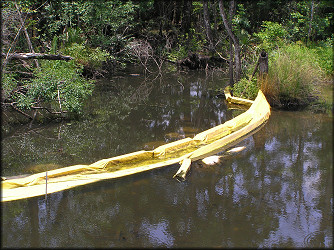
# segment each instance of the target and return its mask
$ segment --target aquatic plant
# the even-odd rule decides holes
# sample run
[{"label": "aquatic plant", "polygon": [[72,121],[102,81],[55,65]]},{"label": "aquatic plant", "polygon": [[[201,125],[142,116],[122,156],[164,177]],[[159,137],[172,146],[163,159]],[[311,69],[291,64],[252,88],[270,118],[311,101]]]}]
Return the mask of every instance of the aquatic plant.
[{"label": "aquatic plant", "polygon": [[271,105],[278,107],[296,108],[302,106],[306,106],[313,102],[318,98],[317,94],[322,83],[328,81],[328,77],[332,71],[330,68],[332,64],[329,59],[333,54],[332,50],[322,46],[317,46],[307,47],[300,41],[295,43],[283,44],[269,52],[269,68],[268,75],[261,77],[263,78],[255,77],[251,78],[252,67],[247,67],[244,78],[234,85],[233,90],[234,94],[246,98],[253,98],[259,88],[263,91]]},{"label": "aquatic plant", "polygon": [[314,91],[316,86],[325,79],[325,74],[319,63],[318,56],[314,50],[308,48],[301,43],[292,43],[294,44],[285,45],[274,51],[269,58],[269,68],[268,77],[271,84],[269,87],[278,88],[277,94],[281,104],[298,105],[306,105],[314,95]]}]

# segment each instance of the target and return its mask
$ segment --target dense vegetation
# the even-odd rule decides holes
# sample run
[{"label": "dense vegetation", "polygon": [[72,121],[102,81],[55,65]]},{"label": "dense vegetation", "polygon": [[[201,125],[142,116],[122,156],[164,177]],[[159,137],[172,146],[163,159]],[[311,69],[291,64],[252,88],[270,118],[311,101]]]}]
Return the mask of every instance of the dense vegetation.
[{"label": "dense vegetation", "polygon": [[[23,1],[2,1],[2,106],[12,108],[33,121],[37,114],[50,114],[57,117],[66,117],[66,114],[80,113],[83,102],[91,94],[94,87],[93,79],[113,72],[127,63],[140,63],[148,74],[155,72],[162,73],[163,63],[173,63],[191,68],[211,70],[219,68],[229,72],[230,82],[236,95],[252,98],[261,87],[272,104],[278,107],[294,107],[319,102],[315,95],[321,85],[330,80],[333,75],[333,3],[329,1],[310,0],[296,1],[279,0],[239,1],[206,0],[160,1],[155,0],[131,1],[104,1],[100,0],[88,1],[79,0],[63,1],[21,0]],[[73,60],[68,61],[33,59],[35,60],[13,60],[14,53],[37,53],[72,56]],[[259,54],[263,49],[267,52],[269,60],[269,71],[265,78],[251,77]],[[332,109],[332,104],[323,104],[325,110]]]}]

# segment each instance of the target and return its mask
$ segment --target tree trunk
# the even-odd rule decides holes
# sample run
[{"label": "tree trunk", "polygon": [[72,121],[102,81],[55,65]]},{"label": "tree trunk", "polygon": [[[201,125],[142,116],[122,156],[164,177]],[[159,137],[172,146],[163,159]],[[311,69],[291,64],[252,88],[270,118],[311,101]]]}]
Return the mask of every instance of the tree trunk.
[{"label": "tree trunk", "polygon": [[211,6],[213,7],[211,8],[213,12],[214,24],[212,35],[214,41],[216,41],[217,35],[218,25],[217,14],[216,1],[214,1]]},{"label": "tree trunk", "polygon": [[255,74],[258,68],[259,70],[259,76],[262,76],[268,73],[268,54],[263,50],[260,54],[256,65],[249,81],[250,81]]},{"label": "tree trunk", "polygon": [[230,54],[229,59],[229,85],[230,85],[232,89],[234,85],[234,78],[233,74],[234,68],[233,51],[233,43],[231,39],[230,38],[229,45]]},{"label": "tree trunk", "polygon": [[188,33],[187,47],[188,47],[192,38],[191,23],[192,4],[192,0],[184,0],[184,3],[182,12],[181,29],[184,34]]},{"label": "tree trunk", "polygon": [[258,81],[259,85],[264,92],[265,94],[268,87],[268,54],[264,51],[263,50],[260,54],[259,59],[259,74]]},{"label": "tree trunk", "polygon": [[[31,53],[35,53],[35,52],[32,45],[29,35],[26,29],[25,30],[24,22],[22,18],[21,13],[17,4],[15,3],[16,8],[19,15],[18,15],[24,32],[25,34],[28,46]],[[39,64],[37,60],[34,60],[37,68],[39,68]]]},{"label": "tree trunk", "polygon": [[204,24],[206,32],[206,34],[209,44],[209,50],[211,53],[214,49],[213,41],[212,36],[211,28],[210,24],[210,20],[208,8],[208,0],[203,0],[203,14]]},{"label": "tree trunk", "polygon": [[180,1],[174,1],[174,3],[173,18],[172,25],[178,26],[180,25],[180,21],[182,6],[182,2]]},{"label": "tree trunk", "polygon": [[176,14],[177,12],[176,3],[177,2],[173,1],[173,14],[172,23],[173,27],[177,22],[176,21]]},{"label": "tree trunk", "polygon": [[259,73],[260,75],[264,75],[268,73],[268,54],[263,50],[260,55],[259,58]]},{"label": "tree trunk", "polygon": [[[234,85],[233,68],[234,70],[233,52],[233,42],[231,38],[229,38],[230,49],[229,66],[229,84],[231,87],[231,89]],[[230,1],[229,12],[229,21],[231,25],[232,23],[233,17],[235,12],[235,8],[234,1]]]},{"label": "tree trunk", "polygon": [[[260,54],[256,65],[252,74],[249,80],[249,84],[250,83],[257,70],[259,71],[258,76],[258,85],[262,90],[265,95],[266,95],[266,91],[268,87],[268,54],[263,50]],[[246,86],[245,90],[247,88]]]},{"label": "tree trunk", "polygon": [[[219,7],[221,16],[223,20],[224,26],[230,38],[232,39],[234,47],[235,59],[235,82],[237,82],[240,80],[241,74],[241,64],[240,53],[241,49],[239,44],[239,40],[238,39],[233,32],[231,27],[227,20],[223,5],[222,0],[219,0]],[[229,4],[234,4],[234,0],[233,0],[229,2],[231,3]]]},{"label": "tree trunk", "polygon": [[305,44],[308,44],[310,39],[312,28],[312,24],[314,12],[314,1],[312,0],[311,3],[311,13],[309,27],[308,32],[307,43]]}]

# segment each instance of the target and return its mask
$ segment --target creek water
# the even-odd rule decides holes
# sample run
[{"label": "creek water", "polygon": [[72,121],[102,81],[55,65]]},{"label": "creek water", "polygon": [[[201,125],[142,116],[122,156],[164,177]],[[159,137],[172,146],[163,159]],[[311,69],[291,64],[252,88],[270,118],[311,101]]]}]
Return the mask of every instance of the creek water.
[{"label": "creek water", "polygon": [[[185,182],[179,182],[172,178],[179,166],[175,165],[114,180],[103,181],[44,196],[2,203],[2,247],[185,247],[333,247],[333,119],[327,115],[296,111],[292,112],[273,110],[269,120],[263,128],[235,146],[246,146],[245,150],[231,157],[222,158],[221,162],[212,166],[203,166],[199,161],[194,163]],[[215,89],[225,87],[227,80],[222,72],[217,71],[209,73],[201,72],[167,73],[153,80],[144,76],[140,70],[135,68],[108,79],[98,80],[93,97],[86,102],[84,114],[80,120],[29,126],[24,124],[2,137],[2,176],[29,174],[77,164],[89,164],[102,159],[143,149],[150,150],[164,143],[191,136],[199,132],[222,123],[244,111],[239,109],[229,109],[223,98],[218,98]]]}]

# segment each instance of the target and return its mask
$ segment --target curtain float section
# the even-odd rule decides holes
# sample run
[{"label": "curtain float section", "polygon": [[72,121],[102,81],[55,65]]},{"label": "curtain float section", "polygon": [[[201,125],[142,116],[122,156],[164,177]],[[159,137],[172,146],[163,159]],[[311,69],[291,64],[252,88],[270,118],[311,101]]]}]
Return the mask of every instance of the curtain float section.
[{"label": "curtain float section", "polygon": [[229,103],[250,106],[245,112],[226,122],[217,126],[197,134],[192,138],[186,138],[160,146],[153,150],[149,151],[139,151],[98,161],[90,165],[76,165],[39,173],[20,178],[13,179],[2,177],[1,185],[2,197],[3,202],[44,195],[99,181],[109,179],[117,178],[171,165],[179,163],[181,167],[173,177],[179,180],[184,180],[192,162],[228,149],[242,140],[254,133],[264,125],[269,118],[270,114],[270,106],[261,90],[254,101],[231,96],[228,87],[224,92],[226,99]]}]

